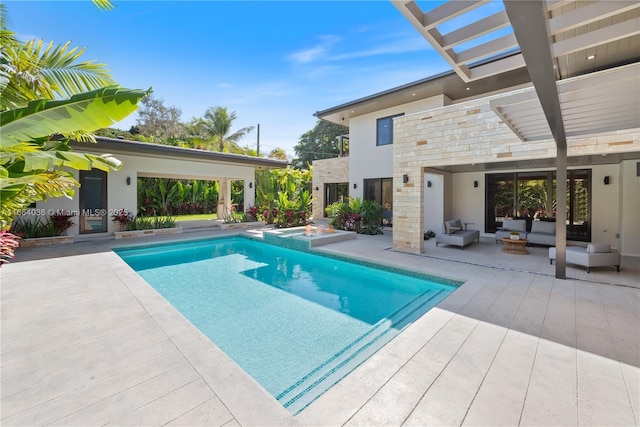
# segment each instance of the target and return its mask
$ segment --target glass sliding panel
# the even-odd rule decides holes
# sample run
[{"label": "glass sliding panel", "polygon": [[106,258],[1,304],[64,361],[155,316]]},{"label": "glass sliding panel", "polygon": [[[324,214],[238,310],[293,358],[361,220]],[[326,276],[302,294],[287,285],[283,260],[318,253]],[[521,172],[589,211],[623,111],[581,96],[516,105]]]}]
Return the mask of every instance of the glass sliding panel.
[{"label": "glass sliding panel", "polygon": [[383,207],[383,214],[382,225],[391,225],[392,217],[393,184],[392,178],[379,178],[375,179],[364,179],[364,200],[372,200]]},{"label": "glass sliding panel", "polygon": [[107,205],[107,173],[99,170],[93,170],[89,171],[80,171],[79,179],[81,187],[79,200],[80,206],[80,234],[107,232],[107,222],[108,218]]},{"label": "glass sliding panel", "polygon": [[490,174],[486,176],[486,197],[485,232],[490,233],[494,233],[498,227],[502,226],[502,221],[506,218],[514,218],[515,202],[515,173],[502,173],[500,174]]},{"label": "glass sliding panel", "polygon": [[567,214],[567,240],[591,241],[590,215],[591,207],[590,199],[591,185],[591,174],[589,170],[579,170],[577,171],[569,171],[568,176],[567,189],[568,187],[567,202],[568,211]]},{"label": "glass sliding panel", "polygon": [[[503,173],[486,175],[486,193],[485,232],[491,233],[495,232],[505,218],[518,218],[527,220],[527,230],[530,231],[532,221],[555,221],[556,213],[556,184],[555,173],[551,171],[535,172]],[[590,215],[591,211],[591,170],[570,170],[567,174],[567,240],[580,241],[591,241]]]},{"label": "glass sliding panel", "polygon": [[527,172],[527,173],[517,173],[517,205],[516,218],[527,220],[527,231],[531,231],[531,224],[534,219],[540,220],[549,218],[547,212],[549,199],[548,194],[548,184],[552,177],[550,172]]},{"label": "glass sliding panel", "polygon": [[325,183],[325,199],[324,206],[325,210],[323,214],[326,218],[326,207],[333,203],[338,202],[348,202],[348,183]]}]

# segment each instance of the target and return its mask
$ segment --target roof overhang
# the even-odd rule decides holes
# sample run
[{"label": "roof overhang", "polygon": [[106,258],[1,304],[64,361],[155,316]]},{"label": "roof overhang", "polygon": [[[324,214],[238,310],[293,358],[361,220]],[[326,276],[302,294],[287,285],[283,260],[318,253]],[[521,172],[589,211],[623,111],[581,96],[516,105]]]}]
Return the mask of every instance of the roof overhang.
[{"label": "roof overhang", "polygon": [[185,148],[165,145],[148,143],[103,137],[96,137],[96,144],[86,143],[82,143],[73,141],[69,144],[79,150],[108,152],[112,154],[119,154],[117,153],[137,155],[145,157],[169,157],[178,159],[204,161],[215,163],[219,163],[249,166],[255,167],[257,169],[269,169],[286,168],[289,162],[275,159],[268,159],[237,154],[216,152],[198,149]]}]

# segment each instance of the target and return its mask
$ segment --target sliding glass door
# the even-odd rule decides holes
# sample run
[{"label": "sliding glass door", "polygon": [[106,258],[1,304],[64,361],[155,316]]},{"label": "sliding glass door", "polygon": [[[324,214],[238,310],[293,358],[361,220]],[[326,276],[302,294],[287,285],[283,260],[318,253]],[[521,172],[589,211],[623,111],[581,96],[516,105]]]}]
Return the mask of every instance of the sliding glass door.
[{"label": "sliding glass door", "polygon": [[[543,171],[541,172],[517,172],[490,174],[486,174],[485,232],[490,233],[495,232],[505,218],[523,219],[527,221],[527,230],[530,230],[532,221],[555,221],[556,193],[556,184],[555,171]],[[590,219],[591,205],[591,170],[568,170],[567,189],[567,240],[590,241],[591,237]]]},{"label": "sliding glass door", "polygon": [[326,208],[333,203],[338,202],[347,202],[349,193],[348,187],[348,183],[326,183],[325,185],[324,212],[323,214],[326,218]]},{"label": "sliding glass door", "polygon": [[371,200],[375,201],[382,206],[383,221],[383,225],[391,225],[392,219],[393,187],[393,182],[392,178],[378,178],[374,179],[364,179],[364,200]]}]

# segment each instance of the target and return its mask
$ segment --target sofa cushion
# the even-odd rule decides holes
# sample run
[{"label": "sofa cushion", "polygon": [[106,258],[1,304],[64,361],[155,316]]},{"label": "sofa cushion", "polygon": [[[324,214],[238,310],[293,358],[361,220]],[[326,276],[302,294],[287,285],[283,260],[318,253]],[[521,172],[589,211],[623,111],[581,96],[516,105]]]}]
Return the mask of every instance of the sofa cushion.
[{"label": "sofa cushion", "polygon": [[531,228],[531,233],[536,233],[555,234],[555,230],[556,226],[555,222],[543,221],[533,221]]},{"label": "sofa cushion", "polygon": [[506,220],[503,220],[502,230],[507,231],[511,231],[526,232],[526,221],[524,220],[504,219]]},{"label": "sofa cushion", "polygon": [[611,252],[611,249],[609,244],[601,243],[590,243],[587,247],[586,252],[591,253],[607,253]]}]

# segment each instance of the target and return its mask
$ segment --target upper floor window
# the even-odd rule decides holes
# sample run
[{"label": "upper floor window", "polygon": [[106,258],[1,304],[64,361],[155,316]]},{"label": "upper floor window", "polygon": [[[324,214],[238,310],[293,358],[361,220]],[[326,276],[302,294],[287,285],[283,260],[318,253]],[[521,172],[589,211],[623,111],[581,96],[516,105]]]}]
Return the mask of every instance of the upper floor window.
[{"label": "upper floor window", "polygon": [[385,145],[389,145],[393,143],[393,119],[403,115],[403,113],[395,115],[378,119],[377,122],[377,145],[380,146]]}]

